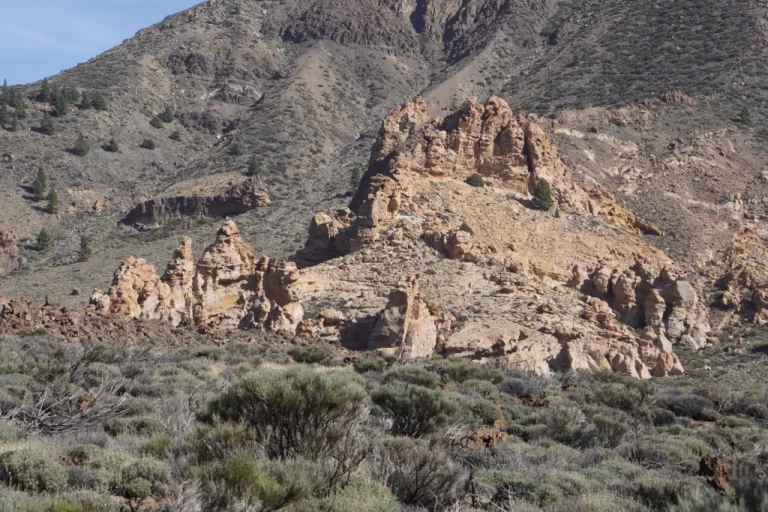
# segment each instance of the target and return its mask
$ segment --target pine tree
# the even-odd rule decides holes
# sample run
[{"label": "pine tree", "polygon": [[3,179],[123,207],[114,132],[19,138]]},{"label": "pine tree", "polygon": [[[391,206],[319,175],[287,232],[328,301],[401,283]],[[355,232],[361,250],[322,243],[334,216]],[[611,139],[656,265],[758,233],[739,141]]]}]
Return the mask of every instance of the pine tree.
[{"label": "pine tree", "polygon": [[88,238],[81,236],[80,240],[80,244],[79,261],[84,262],[89,260],[92,254],[92,252]]},{"label": "pine tree", "polygon": [[60,201],[56,190],[52,188],[49,193],[47,197],[48,202],[47,211],[50,213],[55,214],[59,212]]},{"label": "pine tree", "polygon": [[42,229],[37,236],[36,247],[38,251],[47,251],[53,247],[53,239],[49,231]]},{"label": "pine tree", "polygon": [[174,111],[170,106],[166,106],[164,110],[158,117],[164,122],[169,124],[173,122],[174,121],[175,115]]},{"label": "pine tree", "polygon": [[12,107],[17,108],[23,103],[23,97],[16,89],[10,88],[7,93],[7,104]]},{"label": "pine tree", "polygon": [[115,153],[119,151],[119,147],[117,141],[113,138],[111,138],[109,142],[103,145],[102,148],[103,150],[108,152]]},{"label": "pine tree", "polygon": [[63,92],[58,92],[54,99],[55,115],[58,117],[63,117],[68,113],[69,109],[69,101],[66,94]]},{"label": "pine tree", "polygon": [[27,117],[26,104],[23,97],[19,97],[18,101],[15,102],[15,113],[18,118],[22,119]]},{"label": "pine tree", "polygon": [[107,101],[101,93],[96,93],[92,100],[92,104],[95,109],[99,111],[106,111],[108,108]]},{"label": "pine tree", "polygon": [[74,145],[71,151],[74,155],[82,157],[86,156],[90,150],[90,146],[85,136],[81,133],[80,133],[74,144]]},{"label": "pine tree", "polygon": [[46,103],[50,102],[52,98],[51,93],[51,87],[49,82],[46,77],[42,82],[40,91],[37,97],[38,101]]},{"label": "pine tree", "polygon": [[10,114],[7,106],[6,103],[0,102],[0,126],[8,124],[10,119]]},{"label": "pine tree", "polygon": [[543,178],[539,178],[536,183],[536,186],[534,192],[534,204],[537,209],[547,211],[551,209],[553,205],[553,201],[551,193],[551,188],[549,182]]},{"label": "pine tree", "polygon": [[0,104],[7,105],[9,104],[10,100],[10,89],[8,85],[7,79],[5,79],[3,83],[2,90],[0,93]]},{"label": "pine tree", "polygon": [[37,174],[35,181],[33,183],[33,197],[36,202],[42,201],[47,195],[48,183],[48,178],[46,173],[44,169],[40,167]]},{"label": "pine tree", "polygon": [[750,110],[747,106],[744,106],[739,116],[739,121],[746,126],[752,126],[753,122]]},{"label": "pine tree", "polygon": [[83,110],[87,110],[92,108],[92,103],[90,98],[87,92],[84,91],[82,94],[81,106]]},{"label": "pine tree", "polygon": [[16,132],[20,131],[21,128],[17,114],[14,114],[13,119],[11,125],[11,130],[12,132]]},{"label": "pine tree", "polygon": [[237,142],[231,146],[230,150],[230,154],[233,156],[241,156],[243,153],[243,149],[241,145]]},{"label": "pine tree", "polygon": [[45,113],[40,125],[39,130],[42,134],[51,135],[55,132],[55,128],[52,120],[48,113]]}]

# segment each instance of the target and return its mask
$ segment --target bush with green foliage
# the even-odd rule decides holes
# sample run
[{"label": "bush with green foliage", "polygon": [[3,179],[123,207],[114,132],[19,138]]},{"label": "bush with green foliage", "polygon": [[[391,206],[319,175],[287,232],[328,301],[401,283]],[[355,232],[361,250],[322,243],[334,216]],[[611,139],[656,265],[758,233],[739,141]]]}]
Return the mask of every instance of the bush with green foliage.
[{"label": "bush with green foliage", "polygon": [[462,231],[469,233],[471,235],[473,235],[473,231],[471,227],[465,222],[464,222],[459,226],[459,230]]},{"label": "bush with green foliage", "polygon": [[106,98],[100,93],[95,93],[92,98],[92,102],[93,108],[99,111],[104,111],[108,110],[108,104]]},{"label": "bush with green foliage", "polygon": [[455,398],[441,391],[402,382],[394,382],[382,386],[374,391],[371,396],[372,401],[383,410],[392,421],[391,433],[396,436],[422,437],[435,432],[448,424],[449,420],[459,410],[459,404]]},{"label": "bush with green foliage", "polygon": [[48,194],[47,198],[48,204],[46,209],[48,213],[55,214],[59,212],[60,202],[59,197],[55,189],[51,188]]},{"label": "bush with green foliage", "polygon": [[87,139],[84,134],[80,133],[77,138],[71,150],[72,154],[82,157],[86,156],[90,151],[90,145]]},{"label": "bush with green foliage", "polygon": [[158,117],[154,117],[150,120],[149,124],[154,128],[159,129],[163,129],[165,125],[163,121]]},{"label": "bush with green foliage", "polygon": [[239,156],[243,155],[244,151],[242,146],[239,142],[235,142],[235,143],[231,145],[229,150],[229,154],[233,156]]},{"label": "bush with green foliage", "polygon": [[67,484],[67,474],[57,457],[55,450],[45,450],[37,448],[27,448],[0,453],[0,480],[7,485],[24,491],[57,493],[65,489]]},{"label": "bush with green foliage", "polygon": [[548,181],[543,178],[539,178],[536,183],[534,191],[534,206],[540,210],[549,211],[552,207],[554,203],[553,202],[551,187]]},{"label": "bush with green foliage", "polygon": [[54,243],[53,238],[48,230],[42,229],[38,234],[36,240],[36,249],[39,251],[46,251],[52,248]]},{"label": "bush with green foliage", "polygon": [[159,119],[163,122],[169,124],[173,122],[175,118],[175,114],[174,110],[171,106],[167,105],[164,109],[162,113],[158,115]]},{"label": "bush with green foliage", "polygon": [[45,113],[38,129],[39,132],[48,135],[52,135],[55,133],[55,129],[53,121],[49,115]]},{"label": "bush with green foliage", "polygon": [[36,202],[41,201],[47,197],[48,185],[48,178],[47,174],[43,168],[39,167],[36,177],[32,185],[33,193],[33,197]]},{"label": "bush with green foliage", "polygon": [[262,174],[263,170],[255,159],[251,159],[248,164],[248,167],[246,173],[247,176],[257,176]]},{"label": "bush with green foliage", "polygon": [[151,139],[144,139],[140,145],[140,147],[145,149],[152,150],[156,149],[156,147],[155,142]]},{"label": "bush with green foliage", "polygon": [[181,134],[179,130],[175,130],[170,134],[169,138],[174,141],[178,142],[182,140]]},{"label": "bush with green foliage", "polygon": [[482,176],[478,173],[474,173],[466,179],[466,183],[473,187],[480,188],[485,187],[485,182]]},{"label": "bush with green foliage", "polygon": [[213,422],[215,417],[225,421],[243,422],[249,426],[254,439],[263,444],[269,458],[287,459],[299,457],[315,460],[334,459],[343,465],[349,464],[356,455],[350,452],[350,438],[355,436],[365,417],[365,409],[368,399],[360,377],[348,371],[319,372],[304,366],[298,366],[283,370],[265,370],[239,381],[211,402],[204,417],[206,422]]},{"label": "bush with green foliage", "polygon": [[80,243],[79,256],[78,261],[85,262],[89,260],[92,254],[92,251],[90,245],[89,239],[84,236],[80,236]]},{"label": "bush with green foliage", "polygon": [[108,142],[102,145],[103,150],[108,152],[115,153],[119,151],[119,146],[115,138],[111,138]]}]

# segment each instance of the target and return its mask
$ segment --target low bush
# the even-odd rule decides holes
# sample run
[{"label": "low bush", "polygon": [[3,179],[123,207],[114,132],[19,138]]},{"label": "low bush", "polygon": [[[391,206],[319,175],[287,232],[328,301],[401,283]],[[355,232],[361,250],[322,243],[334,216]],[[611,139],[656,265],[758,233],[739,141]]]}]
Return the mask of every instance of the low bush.
[{"label": "low bush", "polygon": [[67,473],[59,462],[55,450],[48,450],[41,448],[28,448],[7,452],[0,454],[0,480],[7,485],[24,491],[56,493],[65,490],[67,483]]},{"label": "low bush", "polygon": [[460,466],[455,462],[440,448],[421,442],[405,438],[395,438],[388,443],[387,448],[394,470],[387,479],[388,486],[401,503],[435,509],[455,501],[462,491],[463,474]]},{"label": "low bush", "polygon": [[441,391],[434,390],[421,386],[399,382],[384,385],[373,392],[371,398],[392,420],[391,434],[399,436],[421,437],[434,432],[447,424],[449,419],[458,411],[458,404],[456,400]]},{"label": "low bush", "polygon": [[440,388],[440,379],[435,373],[418,366],[404,366],[394,368],[385,375],[382,381],[385,384],[396,382],[403,382],[435,390]]},{"label": "low bush", "polygon": [[322,364],[331,361],[333,357],[333,353],[327,349],[320,347],[298,347],[290,350],[288,353],[297,363],[310,364]]},{"label": "low bush", "polygon": [[466,183],[473,187],[478,187],[476,188],[484,187],[485,183],[483,178],[479,173],[474,173],[466,179]]}]

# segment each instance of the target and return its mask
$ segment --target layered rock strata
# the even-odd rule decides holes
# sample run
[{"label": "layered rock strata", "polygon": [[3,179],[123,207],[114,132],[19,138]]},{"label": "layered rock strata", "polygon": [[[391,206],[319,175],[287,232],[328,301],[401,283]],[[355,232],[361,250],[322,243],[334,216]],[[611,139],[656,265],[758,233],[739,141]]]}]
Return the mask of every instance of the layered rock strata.
[{"label": "layered rock strata", "polygon": [[247,178],[237,175],[227,175],[218,179],[206,178],[195,182],[180,184],[165,192],[162,196],[144,201],[134,208],[121,222],[127,225],[155,226],[166,222],[170,219],[186,216],[203,217],[223,217],[242,214],[254,209],[268,206],[270,200],[266,187],[259,176]]}]

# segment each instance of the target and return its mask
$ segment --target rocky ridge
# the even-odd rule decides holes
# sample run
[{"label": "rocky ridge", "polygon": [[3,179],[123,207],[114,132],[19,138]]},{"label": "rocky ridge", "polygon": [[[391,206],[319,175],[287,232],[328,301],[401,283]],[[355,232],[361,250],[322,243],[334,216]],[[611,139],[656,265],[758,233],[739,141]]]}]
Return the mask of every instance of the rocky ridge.
[{"label": "rocky ridge", "polygon": [[121,222],[133,226],[153,226],[161,224],[171,219],[183,216],[208,217],[224,217],[246,213],[253,209],[267,206],[270,202],[269,195],[263,182],[259,176],[247,178],[238,174],[229,174],[217,177],[201,179],[175,185],[158,197],[144,201],[129,212]]},{"label": "rocky ridge", "polygon": [[23,259],[20,254],[17,237],[10,231],[0,225],[0,275],[17,270],[21,269],[23,265]]}]

